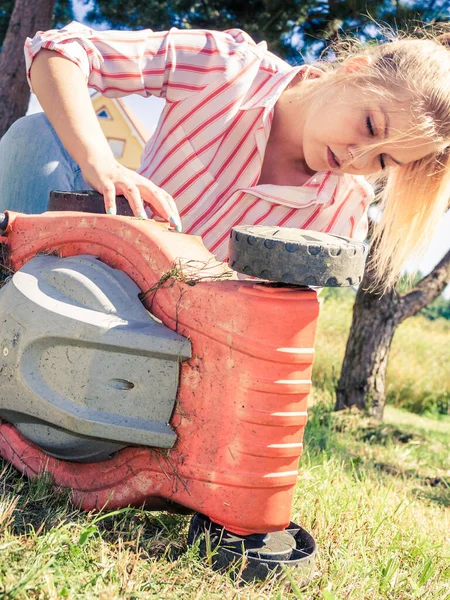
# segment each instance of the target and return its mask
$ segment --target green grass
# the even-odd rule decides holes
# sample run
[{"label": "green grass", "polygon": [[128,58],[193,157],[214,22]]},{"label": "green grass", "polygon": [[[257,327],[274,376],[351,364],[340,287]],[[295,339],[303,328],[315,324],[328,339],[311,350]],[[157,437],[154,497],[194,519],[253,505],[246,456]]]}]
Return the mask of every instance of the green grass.
[{"label": "green grass", "polygon": [[[331,408],[351,311],[350,301],[331,299],[325,303],[320,326],[313,398],[293,510],[293,519],[313,534],[318,546],[317,563],[312,582],[302,590],[295,571],[261,584],[237,585],[227,573],[215,573],[198,556],[198,547],[187,548],[188,517],[129,508],[105,514],[87,513],[71,506],[65,492],[54,492],[48,480],[28,481],[5,463],[0,462],[0,598],[5,600],[110,599],[201,600],[205,599],[268,600],[450,600],[450,416],[433,414],[419,415],[388,405],[382,424],[354,412],[334,413]],[[443,341],[448,332],[444,325],[410,319],[395,338],[389,393],[399,400],[409,380],[414,399],[426,392],[436,399],[448,384],[448,349]],[[430,364],[422,364],[431,351]],[[429,375],[425,383],[420,379],[424,373]]]},{"label": "green grass", "polygon": [[129,508],[100,515],[81,511],[70,505],[66,495],[53,492],[47,480],[27,481],[8,465],[4,465],[0,487],[0,597],[6,599],[110,599],[114,598],[195,599],[230,599],[379,600],[450,600],[450,478],[448,459],[450,452],[450,417],[438,419],[416,415],[391,407],[387,408],[385,422],[379,424],[352,412],[335,414],[324,401],[326,395],[316,392],[316,403],[311,412],[294,504],[293,519],[313,534],[318,545],[317,568],[310,586],[300,591],[294,570],[285,580],[275,578],[263,584],[238,586],[228,575],[213,572],[204,561],[199,560],[197,547],[187,549],[186,538],[189,518]]},{"label": "green grass", "polygon": [[[446,413],[450,411],[450,321],[441,318],[431,321],[423,316],[417,316],[405,320],[396,330],[389,358],[387,377],[387,403],[416,412]],[[339,377],[351,320],[354,296],[346,290],[340,290],[341,294],[336,293],[326,299],[322,306],[316,342],[316,359],[313,375],[313,380],[316,387],[325,391],[332,393]]]}]

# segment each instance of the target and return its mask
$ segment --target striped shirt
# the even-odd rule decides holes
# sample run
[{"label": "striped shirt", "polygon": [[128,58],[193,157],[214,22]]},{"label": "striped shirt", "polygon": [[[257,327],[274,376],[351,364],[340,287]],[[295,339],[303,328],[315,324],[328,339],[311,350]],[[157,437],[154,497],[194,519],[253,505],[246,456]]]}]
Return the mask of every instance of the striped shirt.
[{"label": "striped shirt", "polygon": [[74,21],[62,29],[37,33],[33,39],[27,39],[25,47],[28,74],[34,56],[42,48],[54,50],[76,63],[83,71],[89,85],[109,97],[121,97],[129,94],[154,95],[165,99],[166,103],[154,133],[146,145],[138,172],[172,195],[177,205],[185,233],[201,236],[206,247],[221,260],[226,259],[229,232],[232,225],[273,225],[314,230],[363,239],[367,231],[367,210],[374,197],[372,188],[364,177],[327,171],[316,173],[302,186],[258,184],[277,99],[297,74],[301,77],[307,70],[307,66],[293,67],[269,52],[265,43],[256,44],[245,32],[235,29],[224,32],[172,29],[168,32],[138,31],[95,31]]}]

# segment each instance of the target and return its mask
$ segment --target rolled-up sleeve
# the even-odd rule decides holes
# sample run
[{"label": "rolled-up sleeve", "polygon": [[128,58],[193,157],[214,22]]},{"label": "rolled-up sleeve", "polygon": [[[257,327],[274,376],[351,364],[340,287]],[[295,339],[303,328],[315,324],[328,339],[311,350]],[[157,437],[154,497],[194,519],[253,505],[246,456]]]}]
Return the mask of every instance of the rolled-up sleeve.
[{"label": "rolled-up sleeve", "polygon": [[86,80],[89,80],[92,69],[96,69],[100,70],[100,65],[102,61],[101,53],[97,51],[95,45],[91,41],[94,31],[75,22],[73,22],[60,30],[51,30],[44,32],[40,31],[32,38],[27,38],[25,44],[25,49],[26,69],[28,81],[31,89],[30,72],[31,66],[34,59],[38,52],[42,49],[46,49],[55,51],[78,65],[85,75]]},{"label": "rolled-up sleeve", "polygon": [[88,84],[106,96],[115,97],[137,94],[144,96],[154,95],[175,102],[203,89],[216,78],[227,71],[234,56],[240,62],[248,49],[256,48],[256,44],[246,33],[236,29],[223,32],[200,30],[179,30],[175,28],[165,32],[155,32],[151,30],[131,31],[96,31],[73,21],[63,29],[39,32],[32,38],[26,39],[25,50],[28,81],[32,61],[41,48],[56,51],[79,66],[86,78]]}]

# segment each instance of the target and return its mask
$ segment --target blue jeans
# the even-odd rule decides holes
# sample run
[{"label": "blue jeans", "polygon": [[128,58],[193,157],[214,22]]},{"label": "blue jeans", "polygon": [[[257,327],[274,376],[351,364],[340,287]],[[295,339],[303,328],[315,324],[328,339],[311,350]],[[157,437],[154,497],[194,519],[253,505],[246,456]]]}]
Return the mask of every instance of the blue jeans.
[{"label": "blue jeans", "polygon": [[73,191],[91,189],[83,178],[80,168],[67,152],[44,113],[37,113],[17,120],[10,128],[0,141],[0,212],[11,210],[24,213],[35,214],[46,212],[50,191],[55,190],[68,190]]}]

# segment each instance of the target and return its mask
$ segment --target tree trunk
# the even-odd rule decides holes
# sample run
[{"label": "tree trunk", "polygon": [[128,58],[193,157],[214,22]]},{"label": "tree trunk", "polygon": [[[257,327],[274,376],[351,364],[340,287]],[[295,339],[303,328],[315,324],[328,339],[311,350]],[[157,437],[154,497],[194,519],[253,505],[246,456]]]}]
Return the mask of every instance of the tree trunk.
[{"label": "tree trunk", "polygon": [[[382,418],[385,394],[385,377],[389,352],[396,326],[396,310],[399,298],[394,289],[384,294],[378,289],[367,291],[368,286],[373,286],[373,271],[367,268],[357,293],[354,306],[352,323],[347,343],[340,379],[338,383],[335,409],[339,410],[354,406],[365,409],[378,418]],[[372,255],[373,249],[370,250],[368,261]]]},{"label": "tree trunk", "polygon": [[26,78],[23,47],[26,37],[34,35],[36,31],[48,29],[51,25],[55,0],[16,0],[0,55],[0,139],[12,123],[26,113],[29,100],[29,90]]},{"label": "tree trunk", "polygon": [[[410,292],[400,295],[394,289],[383,295],[379,289],[368,291],[373,285],[373,270],[367,269],[357,294],[353,311],[353,318],[340,378],[338,384],[335,411],[354,406],[367,411],[373,416],[382,420],[386,398],[385,393],[385,378],[389,352],[396,327],[405,319],[414,315],[441,294],[450,279],[450,250],[428,276],[422,279]],[[369,258],[373,251],[372,247]]]}]

